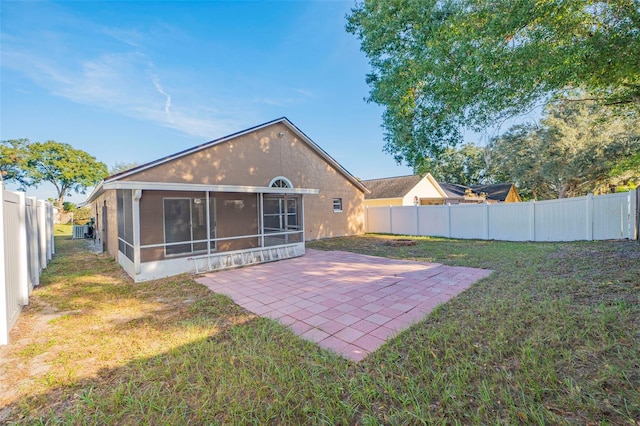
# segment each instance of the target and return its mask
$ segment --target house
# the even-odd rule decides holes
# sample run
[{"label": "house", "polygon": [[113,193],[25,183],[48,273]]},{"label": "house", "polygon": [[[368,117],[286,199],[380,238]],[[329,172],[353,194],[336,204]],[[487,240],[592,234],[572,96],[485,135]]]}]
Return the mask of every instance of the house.
[{"label": "house", "polygon": [[517,189],[513,183],[496,183],[498,184],[480,185],[474,185],[470,187],[472,191],[479,194],[486,194],[486,199],[490,201],[510,203],[513,202],[523,202],[517,190]]},{"label": "house", "polygon": [[447,196],[438,183],[429,173],[424,176],[414,175],[367,180],[361,181],[370,191],[367,195],[366,193],[364,202],[366,207],[385,206],[407,206],[421,204],[431,204],[431,200],[444,200]]},{"label": "house", "polygon": [[96,225],[96,238],[136,282],[188,272],[201,272],[304,255],[305,241],[331,237],[360,234],[364,232],[363,198],[368,189],[286,118],[280,118],[200,145],[114,175],[104,179],[87,198],[86,204],[91,206]]},{"label": "house", "polygon": [[428,173],[423,177],[419,175],[413,175],[361,181],[370,191],[365,197],[365,206],[369,207],[382,206],[440,205],[445,204],[512,202],[521,202],[520,197],[514,185],[510,183],[504,183],[485,185],[476,185],[469,187],[462,185],[438,182]]},{"label": "house", "polygon": [[452,204],[475,203],[520,202],[522,201],[515,186],[511,183],[504,183],[481,185],[473,185],[469,187],[462,185],[439,182],[440,186],[447,195],[446,203]]}]

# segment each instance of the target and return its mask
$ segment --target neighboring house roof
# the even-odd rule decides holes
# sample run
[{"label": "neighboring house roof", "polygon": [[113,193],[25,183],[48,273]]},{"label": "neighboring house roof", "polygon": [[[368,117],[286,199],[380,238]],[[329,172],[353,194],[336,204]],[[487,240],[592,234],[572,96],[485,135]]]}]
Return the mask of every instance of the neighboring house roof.
[{"label": "neighboring house roof", "polygon": [[363,180],[362,183],[369,189],[370,193],[365,195],[365,199],[398,198],[403,197],[414,187],[419,183],[422,178],[420,175],[410,175],[408,176],[404,176],[367,180]]},{"label": "neighboring house roof", "polygon": [[468,187],[461,185],[442,182],[437,182],[446,194],[448,198],[457,198],[464,197],[468,188]]},{"label": "neighboring house roof", "polygon": [[513,184],[509,183],[496,183],[498,184],[482,185],[475,185],[471,186],[472,191],[478,194],[485,193],[487,199],[499,201],[504,202],[509,194],[512,188]]},{"label": "neighboring house roof", "polygon": [[[473,185],[469,187],[462,185],[442,182],[438,182],[440,186],[447,194],[448,198],[456,198],[473,196],[474,198],[484,193],[487,200],[505,202],[510,192],[515,186],[511,183],[502,183],[482,185]],[[466,193],[470,189],[473,193],[471,194]],[[519,202],[519,197],[516,190],[516,195]]]},{"label": "neighboring house roof", "polygon": [[[428,173],[424,178],[427,178],[442,195],[442,198],[472,201],[477,201],[485,199],[493,201],[505,202],[510,193],[513,190],[518,201],[520,201],[515,188],[512,183],[501,183],[485,185],[478,185],[468,186],[443,182],[436,182],[434,178]],[[361,182],[370,190],[370,194],[365,194],[365,200],[401,198],[411,191],[423,178],[419,175],[404,176],[365,180]],[[483,193],[487,195],[480,195]]]},{"label": "neighboring house roof", "polygon": [[295,134],[323,159],[332,166],[357,188],[366,194],[370,191],[356,178],[319,146],[290,121],[287,117],[282,117],[220,138],[219,138],[191,148],[169,155],[159,159],[107,177],[99,184],[89,196],[85,203],[93,199],[103,191],[103,185],[119,180],[123,178],[191,154],[228,141],[241,136],[267,127],[279,123],[284,125]]}]

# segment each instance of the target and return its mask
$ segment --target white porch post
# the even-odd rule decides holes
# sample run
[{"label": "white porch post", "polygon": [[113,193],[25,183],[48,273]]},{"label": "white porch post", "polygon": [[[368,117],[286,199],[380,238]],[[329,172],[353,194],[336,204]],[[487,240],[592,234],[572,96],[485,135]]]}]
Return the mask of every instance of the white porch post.
[{"label": "white porch post", "polygon": [[303,194],[300,198],[301,200],[301,216],[300,216],[302,224],[301,228],[302,230],[302,241],[304,244],[306,240],[305,227],[304,208],[304,198]]},{"label": "white porch post", "polygon": [[263,198],[264,194],[259,192],[258,196],[259,196],[258,202],[259,200],[259,219],[258,217],[259,223],[260,245],[260,247],[264,247],[264,219],[263,221],[264,215]]},{"label": "white porch post", "polygon": [[140,209],[139,205],[142,194],[142,190],[138,189],[132,191],[132,196],[133,200],[132,211],[133,239],[134,253],[134,269],[136,274],[139,274],[141,272],[140,259]]},{"label": "white porch post", "polygon": [[211,233],[210,212],[210,201],[209,192],[207,191],[205,192],[206,206],[206,218],[207,240],[207,255],[209,256],[211,253],[210,247],[211,245]]}]

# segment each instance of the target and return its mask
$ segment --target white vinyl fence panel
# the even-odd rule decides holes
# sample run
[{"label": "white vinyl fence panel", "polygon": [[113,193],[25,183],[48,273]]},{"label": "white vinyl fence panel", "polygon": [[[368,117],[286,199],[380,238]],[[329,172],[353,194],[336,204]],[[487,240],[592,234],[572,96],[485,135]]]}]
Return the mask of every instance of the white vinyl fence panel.
[{"label": "white vinyl fence panel", "polygon": [[634,239],[638,231],[636,227],[637,208],[636,191],[626,193],[591,196],[536,202],[489,204],[470,204],[437,206],[371,207],[366,210],[366,232],[408,235],[436,236],[465,239],[486,239],[513,241],[560,241],[626,239]]},{"label": "white vinyl fence panel", "polygon": [[393,233],[398,234],[406,234],[411,231],[417,229],[417,215],[418,211],[415,207],[409,206],[400,206],[392,210]]},{"label": "white vinyl fence panel", "polygon": [[504,203],[491,205],[488,211],[490,212],[488,225],[489,229],[489,239],[516,241],[527,241],[532,240],[533,230],[534,223],[532,219],[532,210],[536,205],[533,203]]},{"label": "white vinyl fence panel", "polygon": [[[451,233],[450,228],[450,222],[449,207],[444,205],[440,206],[429,206],[429,209],[421,208],[417,208],[419,221],[419,227],[417,231],[417,235],[426,235],[444,237],[449,237]],[[408,235],[413,235],[412,233]]]},{"label": "white vinyl fence panel", "polygon": [[450,224],[451,232],[450,237],[455,238],[460,238],[481,239],[485,238],[487,217],[486,205],[478,205],[454,205],[450,206]]},{"label": "white vinyl fence panel", "polygon": [[8,344],[9,338],[9,332],[19,315],[23,306],[28,304],[29,296],[33,288],[39,284],[39,277],[41,270],[45,267],[53,252],[53,221],[52,206],[48,203],[39,201],[31,197],[26,197],[24,193],[7,191],[0,186],[0,345]]},{"label": "white vinyl fence panel", "polygon": [[633,197],[620,197],[619,194],[612,194],[593,197],[593,239],[598,240],[617,239],[626,238],[633,239],[635,234],[634,229],[634,221],[635,217],[638,213],[635,209]]}]

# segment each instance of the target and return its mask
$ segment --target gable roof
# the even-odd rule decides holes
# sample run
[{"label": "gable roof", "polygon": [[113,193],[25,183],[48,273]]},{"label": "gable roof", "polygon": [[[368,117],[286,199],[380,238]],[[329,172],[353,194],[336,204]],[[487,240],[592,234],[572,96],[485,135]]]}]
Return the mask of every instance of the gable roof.
[{"label": "gable roof", "polygon": [[473,185],[469,187],[463,185],[440,182],[439,183],[442,189],[446,192],[448,197],[454,198],[459,197],[465,197],[467,189],[469,189],[475,194],[479,195],[482,193],[486,193],[486,199],[496,201],[504,202],[506,199],[513,185],[512,183],[503,183],[480,185]]},{"label": "gable roof", "polygon": [[504,202],[506,199],[513,185],[514,184],[508,183],[496,183],[498,184],[482,185],[474,185],[470,187],[474,192],[479,194],[483,192],[486,194],[486,198],[489,199]]},{"label": "gable roof", "polygon": [[468,187],[461,185],[442,182],[437,182],[446,194],[448,198],[455,198],[464,197],[466,193]]},{"label": "gable roof", "polygon": [[418,175],[407,175],[409,176],[404,176],[385,178],[367,180],[363,180],[362,183],[369,189],[370,193],[365,195],[365,199],[392,198],[398,198],[403,197],[422,180],[422,176]]},{"label": "gable roof", "polygon": [[238,137],[279,123],[284,125],[295,134],[311,148],[315,152],[332,166],[356,187],[366,194],[368,190],[363,184],[334,159],[330,155],[314,142],[286,117],[282,117],[226,136],[225,136],[179,152],[110,176],[104,179],[103,183],[108,183],[122,178],[185,156],[225,142]]}]

